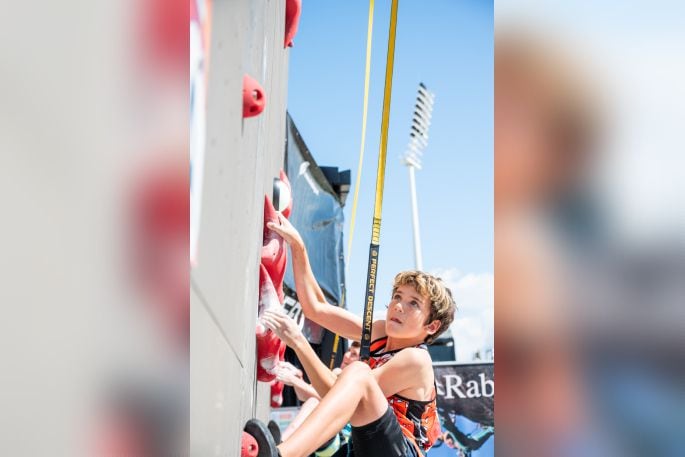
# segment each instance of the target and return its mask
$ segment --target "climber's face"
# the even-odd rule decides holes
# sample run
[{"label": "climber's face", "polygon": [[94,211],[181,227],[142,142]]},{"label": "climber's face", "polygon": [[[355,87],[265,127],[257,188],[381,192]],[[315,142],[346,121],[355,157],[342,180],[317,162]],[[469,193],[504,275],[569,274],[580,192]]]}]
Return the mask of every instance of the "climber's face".
[{"label": "climber's face", "polygon": [[430,334],[436,332],[435,323],[425,324],[430,315],[430,300],[418,293],[414,287],[410,285],[400,285],[396,289],[388,306],[386,321],[386,332],[389,337],[400,339],[416,339],[423,341]]}]

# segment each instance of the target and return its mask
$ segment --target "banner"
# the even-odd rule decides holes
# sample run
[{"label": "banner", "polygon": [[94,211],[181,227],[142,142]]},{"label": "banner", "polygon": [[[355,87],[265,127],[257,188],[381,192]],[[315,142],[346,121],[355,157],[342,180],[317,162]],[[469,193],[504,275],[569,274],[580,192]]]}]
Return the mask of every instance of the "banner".
[{"label": "banner", "polygon": [[278,426],[282,433],[287,429],[290,424],[296,417],[300,411],[300,407],[281,407],[279,408],[272,408],[270,414],[270,420],[274,421]]},{"label": "banner", "polygon": [[434,368],[438,396],[437,403],[443,431],[442,437],[427,454],[429,457],[452,456],[494,457],[494,365],[490,363],[469,364],[435,363]]},{"label": "banner", "polygon": [[[293,209],[289,219],[301,235],[308,251],[312,271],[328,302],[337,306],[342,306],[344,283],[343,228],[344,222],[343,207],[349,184],[349,172],[339,172],[335,167],[319,167],[305,143],[288,113],[286,129],[286,173],[292,186]],[[284,282],[284,291],[290,299],[286,307],[296,315],[299,305],[295,291],[295,285],[291,260],[289,256]],[[316,324],[305,319],[303,324],[305,334],[311,344],[324,344],[325,334],[324,330]]]}]

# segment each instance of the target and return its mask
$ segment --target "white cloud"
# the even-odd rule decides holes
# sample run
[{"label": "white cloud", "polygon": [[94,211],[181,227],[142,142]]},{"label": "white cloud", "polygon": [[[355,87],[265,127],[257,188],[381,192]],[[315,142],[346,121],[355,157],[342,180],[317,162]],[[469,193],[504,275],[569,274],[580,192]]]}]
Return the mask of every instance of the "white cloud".
[{"label": "white cloud", "polygon": [[483,352],[488,349],[492,349],[494,344],[494,277],[492,273],[464,274],[455,268],[435,269],[431,273],[443,279],[452,292],[457,306],[454,323],[450,327],[454,338],[458,362],[471,362],[473,354],[479,349]]}]

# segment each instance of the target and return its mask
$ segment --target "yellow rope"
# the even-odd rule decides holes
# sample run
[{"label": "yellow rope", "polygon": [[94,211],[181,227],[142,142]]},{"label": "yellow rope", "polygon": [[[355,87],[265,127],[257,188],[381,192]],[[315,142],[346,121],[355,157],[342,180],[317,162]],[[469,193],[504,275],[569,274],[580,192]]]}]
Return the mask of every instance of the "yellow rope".
[{"label": "yellow rope", "polygon": [[[336,333],[334,337],[331,354],[329,361],[329,369],[332,370],[335,368],[335,359],[338,351],[340,336]],[[345,302],[345,291],[344,288],[341,295],[341,299],[340,303],[341,307]]]},{"label": "yellow rope", "polygon": [[[376,185],[376,194],[374,210],[374,223],[377,218],[380,224],[384,184],[384,180],[388,137],[392,84],[394,61],[395,40],[397,20],[397,16],[398,0],[393,0],[392,4],[390,28],[388,46],[388,52],[386,66],[386,73],[384,97],[381,131],[381,137]],[[372,243],[379,244],[380,238],[380,231],[374,231],[372,237]]]},{"label": "yellow rope", "polygon": [[[362,124],[362,130],[359,160],[352,207],[351,212],[350,227],[347,250],[347,256],[345,264],[345,270],[349,272],[349,268],[356,216],[364,153],[367,121],[368,103],[368,99],[370,80],[371,55],[374,7],[374,0],[370,0],[369,5],[369,9],[367,31],[367,41],[365,71]],[[336,355],[338,350],[340,336],[337,333],[334,338],[330,361],[329,362],[329,369],[333,369]],[[341,305],[344,304],[344,291],[341,298]]]},{"label": "yellow rope", "polygon": [[379,152],[374,211],[367,275],[366,294],[364,308],[360,354],[360,360],[367,361],[370,355],[370,343],[372,330],[373,312],[379,255],[382,202],[383,195],[389,124],[394,62],[395,42],[397,19],[398,0],[393,0],[392,2],[387,55],[385,84],[381,131],[381,138]]},{"label": "yellow rope", "polygon": [[362,124],[362,129],[359,160],[358,166],[352,207],[351,211],[350,226],[347,249],[346,270],[349,271],[352,243],[354,232],[358,199],[365,146],[366,129],[367,123],[368,101],[370,78],[372,39],[374,8],[374,0],[370,0],[367,31],[367,41],[364,88]]}]

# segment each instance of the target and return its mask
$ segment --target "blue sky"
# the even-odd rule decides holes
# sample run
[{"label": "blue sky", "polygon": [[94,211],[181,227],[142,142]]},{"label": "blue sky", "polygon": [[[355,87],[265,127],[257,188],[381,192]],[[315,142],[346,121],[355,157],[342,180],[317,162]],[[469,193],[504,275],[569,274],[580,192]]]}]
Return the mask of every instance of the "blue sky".
[{"label": "blue sky", "polygon": [[[398,159],[406,149],[418,82],[423,81],[436,95],[429,143],[423,157],[423,169],[417,172],[417,188],[424,269],[448,277],[453,288],[460,288],[459,281],[470,278],[469,284],[476,283],[490,289],[493,267],[493,5],[491,1],[466,0],[421,2],[404,0],[399,5],[392,101],[383,206],[376,311],[385,310],[394,274],[414,267],[408,173]],[[351,183],[355,183],[361,135],[368,2],[303,1],[303,11],[294,47],[290,50],[288,109],[318,164],[353,170]],[[348,308],[359,315],[362,311],[378,155],[390,7],[390,0],[376,1],[375,10],[366,148],[351,258],[347,278]],[[353,193],[352,188],[345,210],[345,247],[347,242]],[[476,293],[482,301],[491,301],[491,292]],[[491,303],[474,303],[465,308],[492,307]]]}]

